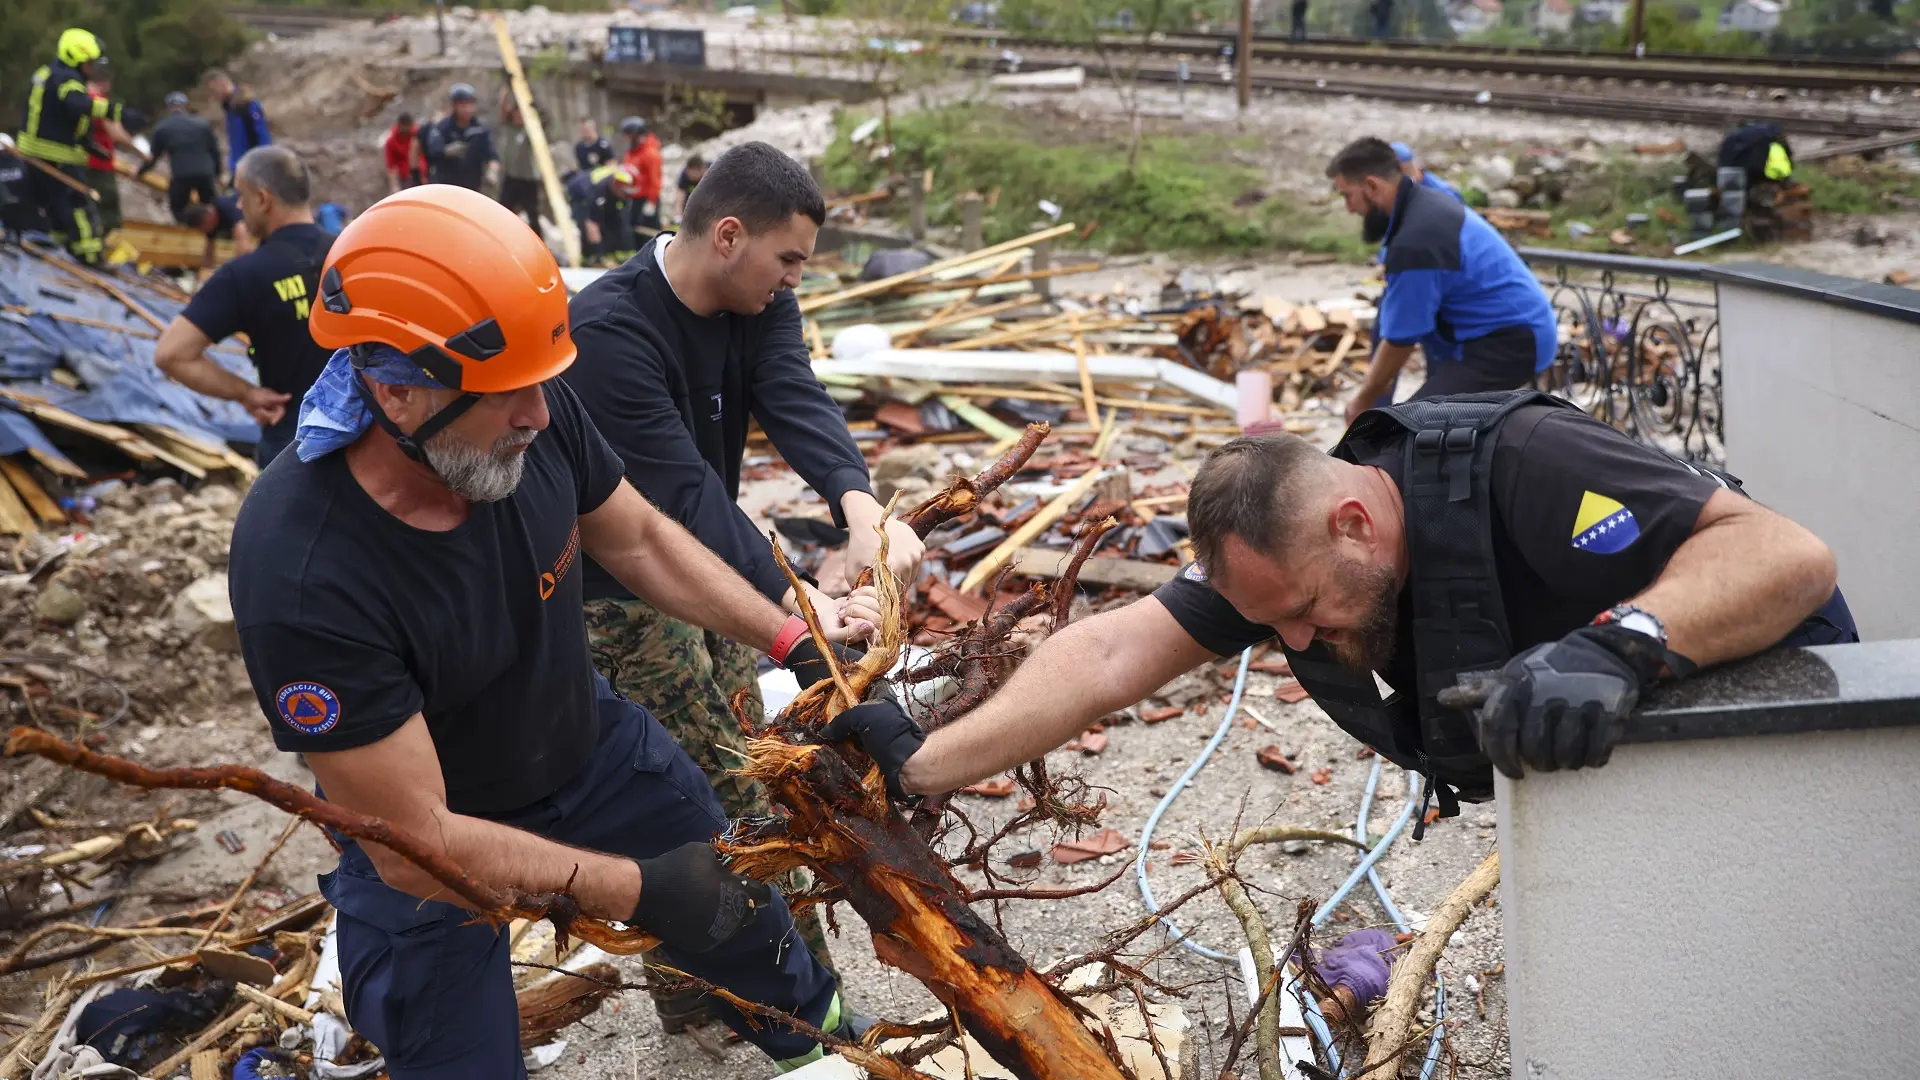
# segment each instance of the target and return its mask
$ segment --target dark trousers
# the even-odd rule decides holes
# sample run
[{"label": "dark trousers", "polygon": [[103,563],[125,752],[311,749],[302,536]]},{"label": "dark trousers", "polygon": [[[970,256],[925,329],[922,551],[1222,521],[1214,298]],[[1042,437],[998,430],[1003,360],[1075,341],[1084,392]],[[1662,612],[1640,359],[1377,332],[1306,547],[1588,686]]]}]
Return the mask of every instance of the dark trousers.
[{"label": "dark trousers", "polygon": [[1412,397],[1423,398],[1486,391],[1518,389],[1530,385],[1534,377],[1538,356],[1534,329],[1524,326],[1504,328],[1460,344],[1461,355],[1458,360],[1437,359],[1428,355],[1426,380]]},{"label": "dark trousers", "polygon": [[1295,42],[1304,42],[1308,39],[1307,28],[1308,3],[1303,0],[1294,0],[1291,6],[1291,26],[1290,39]]},{"label": "dark trousers", "polygon": [[214,176],[175,176],[170,179],[167,193],[170,212],[177,223],[185,224],[184,215],[188,206],[196,199],[200,204],[212,206],[217,198]]},{"label": "dark trousers", "polygon": [[[51,237],[84,263],[96,263],[103,249],[101,223],[91,199],[30,164],[26,176],[30,197],[45,216]],[[57,167],[61,173],[84,183],[87,175],[83,166]]]},{"label": "dark trousers", "polygon": [[255,448],[254,457],[257,465],[264,468],[292,443],[297,432],[297,416],[300,400],[296,398],[288,403],[288,416],[279,424],[262,429],[262,435]]},{"label": "dark trousers", "polygon": [[101,223],[101,232],[103,236],[120,228],[123,222],[118,186],[118,174],[112,169],[98,169],[89,167],[86,171],[87,184],[99,195],[95,208]]},{"label": "dark trousers", "polygon": [[[321,877],[321,890],[339,912],[338,943],[349,1022],[384,1053],[392,1080],[519,1080],[524,1077],[506,931],[472,921],[472,912],[448,903],[420,900],[384,885],[358,844],[345,841],[338,869]],[[646,710],[614,694],[606,681],[596,675],[601,725],[599,748],[582,774],[545,799],[495,820],[574,846],[637,858],[655,856],[689,841],[708,841],[725,827],[725,818],[705,775]],[[706,953],[685,953],[663,946],[656,954],[663,962],[754,1001],[821,1023],[835,995],[835,979],[800,941],[785,903],[776,892],[775,901],[729,942]],[[709,997],[711,1012],[776,1060],[800,1056],[815,1046],[812,1040],[763,1021],[756,1028],[733,1008]]]},{"label": "dark trousers", "polygon": [[538,215],[541,201],[540,183],[537,179],[502,177],[498,202],[522,218],[538,232]]}]

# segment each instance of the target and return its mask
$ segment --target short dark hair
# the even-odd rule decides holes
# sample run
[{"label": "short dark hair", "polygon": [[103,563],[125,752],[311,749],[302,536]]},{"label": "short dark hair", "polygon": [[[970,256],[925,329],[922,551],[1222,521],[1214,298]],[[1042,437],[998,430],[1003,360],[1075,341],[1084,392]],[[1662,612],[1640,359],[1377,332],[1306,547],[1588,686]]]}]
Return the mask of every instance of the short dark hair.
[{"label": "short dark hair", "polygon": [[685,163],[686,167],[706,167],[707,163],[703,156],[699,154],[694,154],[689,157]]},{"label": "short dark hair", "polygon": [[712,164],[688,198],[681,229],[691,235],[703,235],[725,217],[738,218],[751,235],[784,225],[796,214],[804,214],[817,225],[825,223],[825,202],[807,169],[785,153],[764,142],[746,142],[727,151]]},{"label": "short dark hair", "polygon": [[235,167],[235,185],[242,183],[271,192],[280,204],[291,207],[307,206],[311,197],[311,185],[308,170],[297,154],[283,146],[268,145],[248,150]]},{"label": "short dark hair", "polygon": [[1376,137],[1368,136],[1353,141],[1336,154],[1325,169],[1328,179],[1343,178],[1353,182],[1370,176],[1397,181],[1403,173],[1398,156],[1389,143]]},{"label": "short dark hair", "polygon": [[196,203],[188,204],[181,214],[182,223],[192,228],[199,229],[204,229],[207,216],[211,214],[217,214],[217,209],[210,203]]},{"label": "short dark hair", "polygon": [[412,126],[413,122],[413,118],[409,112],[402,112],[397,118],[396,123],[400,125]]},{"label": "short dark hair", "polygon": [[1188,535],[1199,563],[1214,578],[1221,575],[1220,555],[1226,537],[1237,536],[1254,551],[1278,556],[1290,549],[1302,536],[1297,510],[1314,487],[1314,479],[1329,461],[1326,454],[1299,436],[1288,434],[1237,437],[1213,452],[1203,464],[1191,484],[1187,506]]}]

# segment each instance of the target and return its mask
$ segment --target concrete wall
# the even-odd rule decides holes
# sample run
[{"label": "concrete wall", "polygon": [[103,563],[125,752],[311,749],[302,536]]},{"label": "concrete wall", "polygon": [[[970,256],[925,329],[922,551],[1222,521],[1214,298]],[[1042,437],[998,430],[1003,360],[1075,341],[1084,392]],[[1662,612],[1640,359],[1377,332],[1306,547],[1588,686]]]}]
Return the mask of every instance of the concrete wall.
[{"label": "concrete wall", "polygon": [[[1604,769],[1498,781],[1499,842],[1513,1075],[1518,1080],[1731,1080],[1799,1080],[1816,1075],[1868,1080],[1914,1077],[1920,1064],[1920,815],[1913,810],[1914,764],[1920,761],[1920,726],[1883,727],[1622,745]],[[1782,654],[1799,659],[1841,653],[1858,660],[1854,675],[1814,680],[1816,707],[1845,720],[1850,687],[1914,671],[1915,642]],[[1741,708],[1685,712],[1680,723],[1735,731],[1770,726],[1759,704]],[[1873,723],[1920,723],[1920,697],[1875,702]],[[1771,678],[1763,673],[1741,681],[1741,691],[1801,691],[1801,677]],[[1879,650],[1898,646],[1909,663],[1892,663]]]},{"label": "concrete wall", "polygon": [[1715,275],[1719,293],[1727,464],[1756,498],[1811,528],[1838,554],[1840,582],[1865,638],[1920,637],[1920,501],[1912,497],[1920,479],[1920,321],[1920,293],[1782,268],[1737,266]]},{"label": "concrete wall", "polygon": [[1912,1077],[1920,1060],[1920,818],[1912,809],[1913,763],[1920,760],[1920,727],[1621,747],[1605,770],[1500,781],[1499,802],[1502,895],[1514,1077],[1532,1080],[1617,1080],[1624,1077],[1779,1080],[1842,1075],[1854,1080]]}]

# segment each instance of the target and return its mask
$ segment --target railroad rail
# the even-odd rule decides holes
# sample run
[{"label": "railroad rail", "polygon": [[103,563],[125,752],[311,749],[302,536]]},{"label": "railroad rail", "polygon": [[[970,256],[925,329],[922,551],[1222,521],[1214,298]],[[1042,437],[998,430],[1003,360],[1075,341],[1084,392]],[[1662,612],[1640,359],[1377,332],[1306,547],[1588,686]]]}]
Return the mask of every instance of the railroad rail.
[{"label": "railroad rail", "polygon": [[[1719,84],[1805,90],[1908,90],[1920,86],[1920,64],[1804,59],[1791,64],[1768,62],[1773,58],[1665,55],[1636,59],[1630,56],[1555,50],[1496,49],[1486,46],[1367,42],[1353,39],[1322,39],[1302,44],[1268,37],[1255,39],[1253,54],[1257,65],[1316,64],[1680,84]],[[962,29],[943,31],[944,40],[983,47],[1020,50],[1037,48],[1093,51],[1085,44],[1057,38],[999,35],[984,31]],[[1181,33],[1157,36],[1145,43],[1148,54],[1214,58],[1234,40],[1231,35]],[[1138,50],[1142,44],[1138,36],[1108,38],[1113,50]]]}]

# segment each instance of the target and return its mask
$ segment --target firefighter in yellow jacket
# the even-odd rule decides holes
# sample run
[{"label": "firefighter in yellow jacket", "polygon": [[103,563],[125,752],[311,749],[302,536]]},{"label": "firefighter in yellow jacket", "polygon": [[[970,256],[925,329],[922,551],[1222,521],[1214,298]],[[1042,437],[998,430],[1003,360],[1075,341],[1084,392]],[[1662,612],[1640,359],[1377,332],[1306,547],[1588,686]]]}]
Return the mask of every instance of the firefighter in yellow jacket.
[{"label": "firefighter in yellow jacket", "polygon": [[46,216],[51,234],[77,257],[91,264],[99,259],[102,248],[100,221],[85,191],[87,156],[86,139],[91,126],[112,116],[119,107],[105,98],[93,98],[86,84],[96,65],[104,64],[100,43],[92,33],[80,28],[68,28],[59,36],[56,59],[34,71],[23,112],[24,121],[16,139],[18,152],[78,181],[82,188],[68,186],[44,169],[28,168],[26,178],[29,197]]}]

